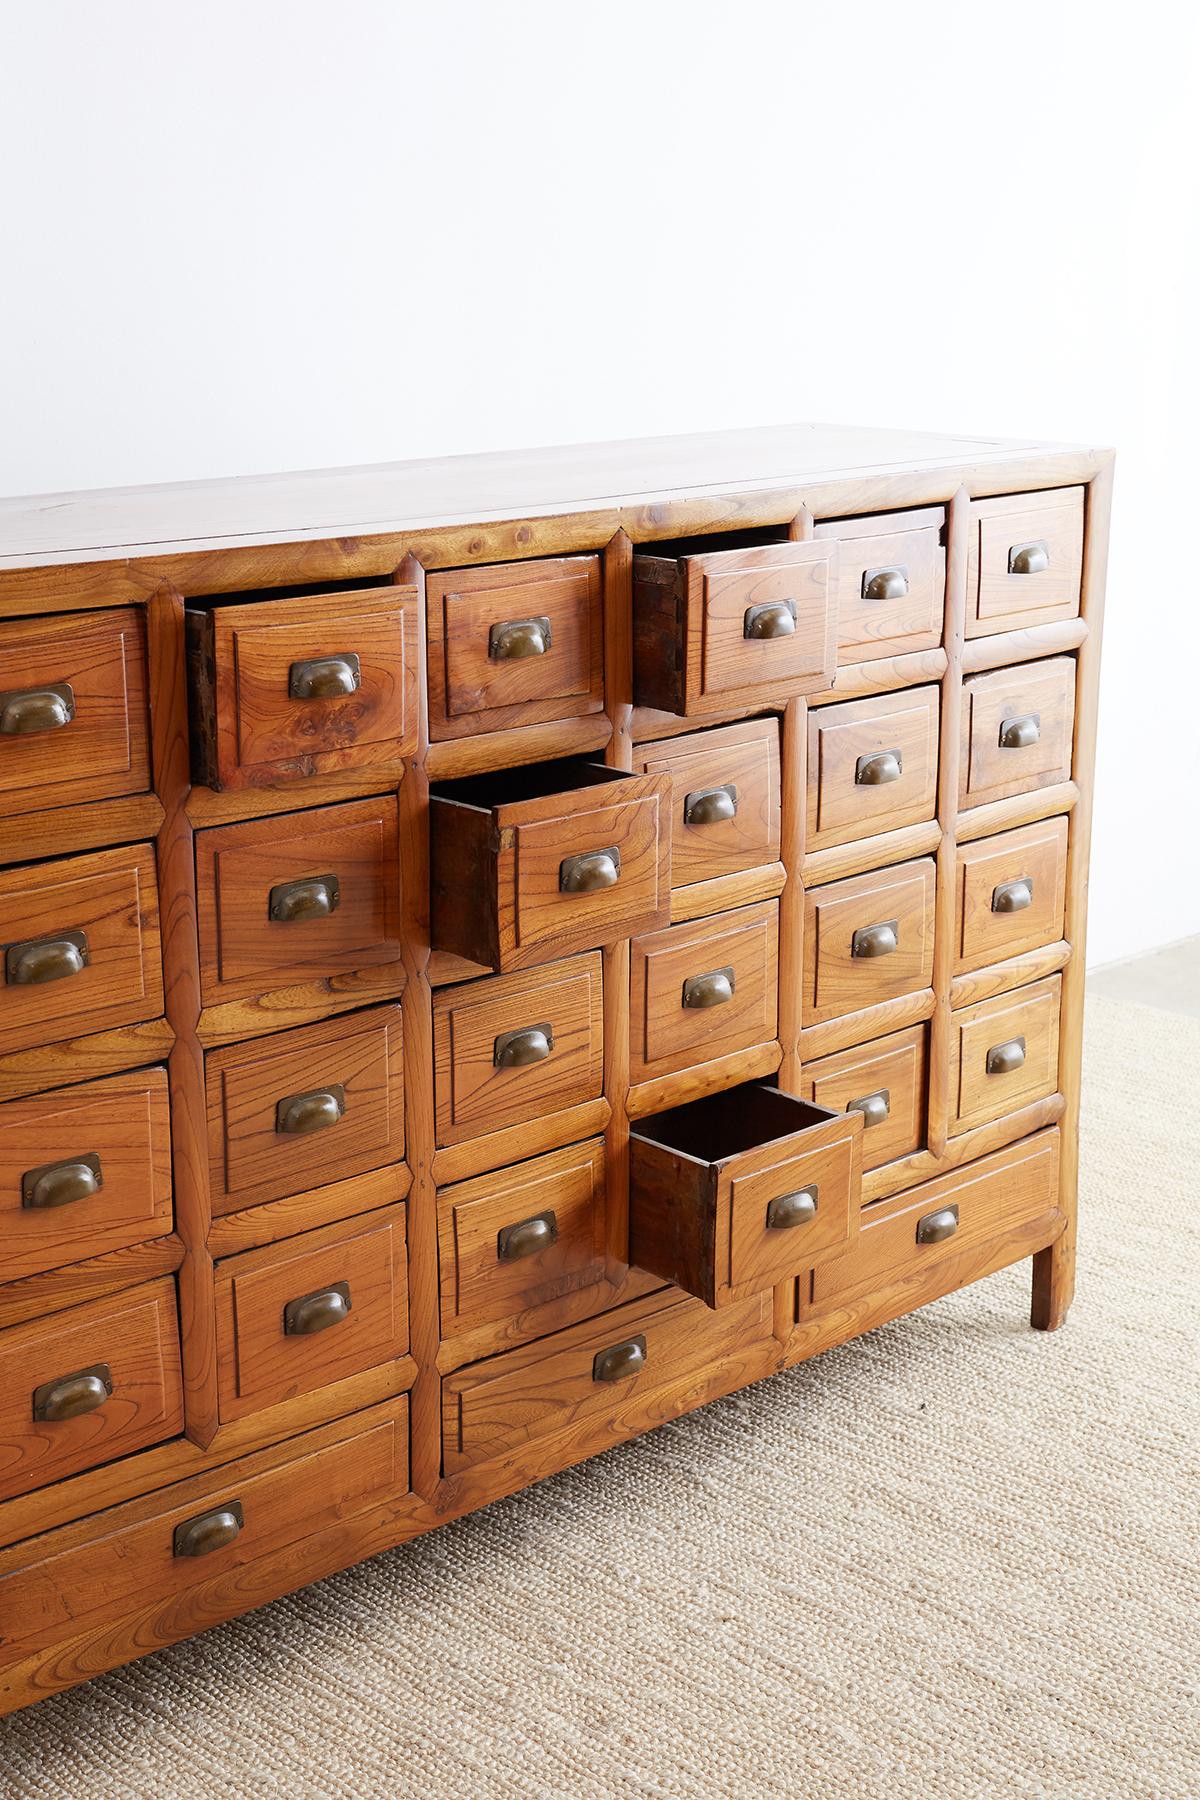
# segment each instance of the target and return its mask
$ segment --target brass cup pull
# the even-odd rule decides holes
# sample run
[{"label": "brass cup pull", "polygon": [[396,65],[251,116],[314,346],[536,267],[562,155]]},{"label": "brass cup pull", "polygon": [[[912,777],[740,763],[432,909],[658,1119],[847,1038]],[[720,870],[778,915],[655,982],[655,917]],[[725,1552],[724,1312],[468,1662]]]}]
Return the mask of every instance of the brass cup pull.
[{"label": "brass cup pull", "polygon": [[560,863],[559,878],[559,891],[568,894],[587,894],[613,887],[619,881],[621,859],[618,845],[567,857]]},{"label": "brass cup pull", "polygon": [[868,786],[883,785],[899,779],[903,770],[903,758],[901,749],[892,749],[865,755],[858,758],[855,767],[855,784]]},{"label": "brass cup pull", "polygon": [[736,986],[736,978],[734,970],[730,965],[722,968],[691,977],[684,981],[682,991],[682,1007],[686,1009],[706,1009],[724,1004],[732,999]]},{"label": "brass cup pull", "polygon": [[810,1222],[816,1217],[818,1209],[818,1186],[814,1184],[788,1194],[777,1197],[770,1202],[766,1210],[765,1227],[771,1230],[783,1230],[792,1229]]},{"label": "brass cup pull", "polygon": [[1024,910],[1032,906],[1034,894],[1032,878],[1019,878],[996,886],[993,890],[991,902],[991,912],[998,914],[1013,914]]},{"label": "brass cup pull", "polygon": [[501,1262],[516,1262],[537,1254],[558,1242],[558,1228],[556,1214],[552,1209],[502,1228],[497,1234],[497,1259]]},{"label": "brass cup pull", "polygon": [[999,747],[1007,749],[1023,749],[1036,744],[1040,738],[1040,713],[1032,713],[1004,720],[1001,725],[998,738]]},{"label": "brass cup pull", "polygon": [[305,1135],[333,1127],[344,1117],[347,1108],[344,1084],[331,1084],[327,1087],[288,1096],[279,1100],[276,1107],[275,1130],[278,1135]]},{"label": "brass cup pull", "polygon": [[796,603],[787,599],[754,605],[747,609],[744,615],[744,638],[752,640],[774,639],[794,635],[796,631]]},{"label": "brass cup pull", "polygon": [[890,1114],[890,1089],[885,1088],[853,1100],[846,1107],[847,1112],[856,1111],[862,1114],[864,1122],[864,1130],[869,1129],[886,1121]]},{"label": "brass cup pull", "polygon": [[899,565],[864,571],[861,589],[861,598],[874,601],[895,600],[906,596],[909,591],[909,580],[907,566]]},{"label": "brass cup pull", "polygon": [[278,922],[292,922],[309,921],[330,916],[340,905],[340,884],[337,875],[329,874],[276,885],[270,889],[268,910],[270,920]]},{"label": "brass cup pull", "polygon": [[183,1523],[176,1527],[173,1537],[173,1556],[177,1558],[205,1556],[227,1546],[235,1541],[245,1527],[242,1504],[235,1499]]},{"label": "brass cup pull", "polygon": [[1010,547],[1008,561],[1008,574],[1025,576],[1044,572],[1049,568],[1050,562],[1048,546],[1045,540],[1036,540]]},{"label": "brass cup pull", "polygon": [[892,920],[857,929],[853,933],[851,947],[852,957],[860,959],[879,957],[891,954],[898,948],[898,920]]},{"label": "brass cup pull", "polygon": [[72,722],[76,712],[73,688],[70,683],[64,682],[33,689],[0,693],[0,735],[33,735],[64,728]]},{"label": "brass cup pull", "polygon": [[644,1335],[638,1335],[598,1352],[593,1361],[592,1379],[597,1382],[616,1382],[638,1374],[645,1366],[647,1360],[646,1341]]},{"label": "brass cup pull", "polygon": [[990,1076],[1013,1073],[1024,1065],[1026,1058],[1026,1040],[1023,1035],[993,1047],[988,1050],[985,1063],[985,1073]]},{"label": "brass cup pull", "polygon": [[344,1322],[353,1311],[349,1283],[339,1282],[328,1287],[293,1299],[285,1305],[283,1313],[283,1331],[286,1336],[304,1336],[313,1335]]},{"label": "brass cup pull", "polygon": [[959,1210],[956,1203],[925,1215],[918,1221],[916,1229],[916,1243],[923,1245],[940,1243],[950,1238],[956,1233],[959,1223]]},{"label": "brass cup pull", "polygon": [[552,635],[550,619],[545,614],[524,619],[505,621],[492,625],[489,631],[488,646],[488,659],[497,661],[520,660],[544,655],[551,649]]},{"label": "brass cup pull", "polygon": [[496,1068],[505,1069],[526,1067],[547,1059],[553,1051],[554,1045],[553,1027],[549,1022],[500,1034],[494,1039],[493,1062]]},{"label": "brass cup pull", "polygon": [[21,942],[8,947],[5,954],[5,978],[9,985],[40,985],[80,974],[91,960],[86,933],[82,931],[68,931],[57,936]]},{"label": "brass cup pull", "polygon": [[22,1209],[48,1210],[75,1203],[98,1192],[104,1186],[99,1154],[88,1154],[37,1167],[23,1173],[21,1179]]},{"label": "brass cup pull", "polygon": [[343,653],[294,663],[289,668],[288,692],[290,698],[304,700],[320,700],[346,696],[358,690],[361,684],[360,657],[355,653]]},{"label": "brass cup pull", "polygon": [[62,1422],[91,1413],[106,1403],[114,1391],[110,1365],[98,1364],[38,1386],[31,1397],[34,1422]]},{"label": "brass cup pull", "polygon": [[738,808],[738,792],[735,784],[726,784],[721,786],[695,791],[686,795],[684,803],[684,821],[686,825],[699,826],[732,820],[736,815]]}]

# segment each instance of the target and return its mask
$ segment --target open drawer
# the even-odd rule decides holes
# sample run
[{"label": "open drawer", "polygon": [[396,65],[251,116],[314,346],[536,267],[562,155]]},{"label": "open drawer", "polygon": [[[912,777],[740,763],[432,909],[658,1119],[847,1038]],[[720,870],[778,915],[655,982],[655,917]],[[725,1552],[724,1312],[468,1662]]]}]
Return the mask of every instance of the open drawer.
[{"label": "open drawer", "polygon": [[839,1115],[765,1084],[745,1084],[638,1121],[630,1136],[630,1263],[676,1284],[714,1308],[773,1286],[842,1253],[857,1232],[861,1184],[862,1114]]}]

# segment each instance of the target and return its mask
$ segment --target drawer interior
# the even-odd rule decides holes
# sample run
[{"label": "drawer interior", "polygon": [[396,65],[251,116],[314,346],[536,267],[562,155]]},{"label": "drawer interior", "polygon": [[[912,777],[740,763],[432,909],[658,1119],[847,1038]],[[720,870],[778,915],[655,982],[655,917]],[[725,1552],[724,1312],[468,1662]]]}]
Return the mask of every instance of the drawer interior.
[{"label": "drawer interior", "polygon": [[570,794],[579,789],[628,782],[631,778],[628,773],[582,757],[570,757],[519,766],[431,784],[431,798],[478,810],[491,811],[497,807]]},{"label": "drawer interior", "polygon": [[827,1110],[768,1086],[747,1083],[639,1120],[632,1134],[699,1162],[717,1164],[792,1136],[836,1117]]}]

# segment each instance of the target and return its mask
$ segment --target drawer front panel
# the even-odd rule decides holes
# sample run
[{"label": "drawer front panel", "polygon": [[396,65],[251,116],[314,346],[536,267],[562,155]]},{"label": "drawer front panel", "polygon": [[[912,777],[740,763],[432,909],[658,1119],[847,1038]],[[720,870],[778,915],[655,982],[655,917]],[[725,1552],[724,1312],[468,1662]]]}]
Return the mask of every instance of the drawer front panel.
[{"label": "drawer front panel", "polygon": [[839,521],[823,521],[815,527],[816,538],[837,538],[839,549],[836,589],[839,628],[837,657],[839,666],[939,646],[942,636],[946,555],[940,546],[941,508],[914,513]]},{"label": "drawer front panel", "polygon": [[[702,593],[702,655],[700,679],[694,686],[702,700],[719,704],[743,690],[773,690],[789,686],[802,693],[827,685],[835,659],[836,613],[831,594],[831,576],[836,554],[830,546],[810,543],[773,545],[694,558]],[[791,630],[771,636],[770,625],[783,610],[791,614]]]},{"label": "drawer front panel", "polygon": [[[522,962],[567,950],[612,942],[654,919],[669,902],[670,875],[666,817],[659,792],[612,803],[589,799],[585,809],[556,818],[515,825],[511,856],[501,862],[511,881],[513,949]],[[564,891],[561,870],[566,859],[614,849],[620,854],[619,876],[614,885],[595,891]]]},{"label": "drawer front panel", "polygon": [[635,768],[671,777],[672,888],[676,888],[776,862],[780,854],[780,760],[778,723],[771,718],[634,747]]},{"label": "drawer front panel", "polygon": [[816,1023],[929,987],[932,977],[934,917],[934,863],[925,859],[853,878],[810,891],[806,896],[805,962],[806,972],[804,1024]]},{"label": "drawer front panel", "polygon": [[0,1333],[0,1498],[8,1498],[139,1450],[181,1432],[183,1422],[179,1340],[173,1280],[166,1279]]},{"label": "drawer front panel", "polygon": [[215,1051],[206,1056],[207,1121],[214,1212],[223,1213],[315,1188],[401,1160],[404,1154],[403,1082],[401,1008],[395,1004]]},{"label": "drawer front panel", "polygon": [[1073,617],[1079,613],[1084,519],[1083,489],[1078,487],[975,501],[972,512],[977,529],[972,535],[968,591],[975,599],[975,616],[967,621],[968,638]]},{"label": "drawer front panel", "polygon": [[163,1236],[171,1231],[171,1154],[167,1077],[164,1069],[153,1069],[13,1101],[0,1107],[0,1268],[8,1281]]},{"label": "drawer front panel", "polygon": [[631,946],[630,1079],[634,1083],[694,1066],[742,1049],[770,1042],[777,1034],[778,966],[778,902],[771,901],[634,939]]},{"label": "drawer front panel", "polygon": [[938,689],[931,687],[814,710],[809,718],[808,849],[813,850],[933,819],[936,811],[939,709]]},{"label": "drawer front panel", "polygon": [[1007,668],[969,678],[964,684],[959,804],[963,808],[1037,790],[1071,778],[1074,713],[1075,661],[1064,657]]},{"label": "drawer front panel", "polygon": [[[848,1128],[829,1131],[826,1143],[748,1174],[735,1175],[730,1184],[728,1279],[733,1294],[760,1292],[839,1254],[857,1230],[860,1193],[860,1136]],[[788,1216],[777,1209],[779,1201],[803,1190],[816,1210],[797,1225],[772,1223]]]},{"label": "drawer front panel", "polygon": [[438,1206],[442,1333],[448,1336],[468,1332],[481,1325],[525,1315],[559,1297],[603,1280],[605,1272],[605,1175],[603,1139],[596,1139],[439,1191]]},{"label": "drawer front panel", "polygon": [[861,1111],[863,1118],[863,1169],[869,1171],[920,1149],[925,1137],[926,1097],[927,1027],[919,1025],[803,1065],[801,1080],[802,1093],[816,1104],[836,1112]]},{"label": "drawer front panel", "polygon": [[137,608],[121,608],[103,612],[0,623],[0,813],[14,813],[144,791],[149,785],[144,626]]},{"label": "drawer front panel", "polygon": [[953,1134],[981,1125],[1057,1091],[1061,977],[1057,975],[1011,994],[1004,994],[952,1014],[957,1082],[955,1108],[950,1130]]},{"label": "drawer front panel", "polygon": [[958,938],[956,972],[974,970],[1059,940],[1063,931],[1068,833],[1067,818],[1056,818],[958,847],[956,909]]}]

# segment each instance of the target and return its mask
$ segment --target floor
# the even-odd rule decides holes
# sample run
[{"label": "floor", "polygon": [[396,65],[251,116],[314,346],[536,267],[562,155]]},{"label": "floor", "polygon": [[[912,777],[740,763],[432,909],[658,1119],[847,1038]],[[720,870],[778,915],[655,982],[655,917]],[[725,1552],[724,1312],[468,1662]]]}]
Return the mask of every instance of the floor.
[{"label": "floor", "polygon": [[1089,976],[1089,991],[1111,998],[1200,1018],[1200,939],[1199,935],[1152,953],[1092,971]]}]

